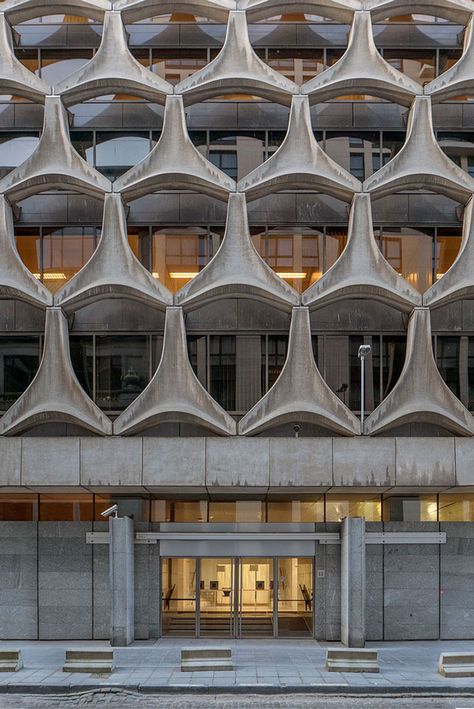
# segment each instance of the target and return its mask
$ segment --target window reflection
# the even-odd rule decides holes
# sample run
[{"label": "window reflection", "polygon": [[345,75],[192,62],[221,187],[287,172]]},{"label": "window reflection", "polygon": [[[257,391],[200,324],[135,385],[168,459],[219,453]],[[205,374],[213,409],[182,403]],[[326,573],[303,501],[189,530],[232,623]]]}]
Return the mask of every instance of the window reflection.
[{"label": "window reflection", "polygon": [[274,523],[301,523],[324,522],[324,497],[322,496],[316,500],[267,501],[267,522]]},{"label": "window reflection", "polygon": [[299,226],[272,230],[259,234],[253,238],[254,244],[262,257],[273,270],[299,292],[303,292],[313,283],[319,279],[324,271],[324,236],[322,231]]},{"label": "window reflection", "polygon": [[272,335],[261,336],[261,346],[262,358],[261,373],[262,381],[261,386],[264,393],[271,388],[278,378],[282,370],[286,360],[288,341],[288,336]]},{"label": "window reflection", "polygon": [[270,66],[297,84],[300,85],[308,81],[325,69],[324,58],[324,53],[322,49],[277,48],[279,49],[269,49],[267,61]]},{"label": "window reflection", "polygon": [[384,49],[383,55],[385,60],[396,69],[410,78],[422,85],[429,82],[435,78],[436,62],[436,55],[434,51],[427,50],[393,49]]},{"label": "window reflection", "polygon": [[106,176],[109,180],[113,181],[125,172],[132,166],[141,161],[151,150],[149,132],[134,133],[128,132],[125,133],[109,132],[97,132],[96,137],[96,166],[99,171]]},{"label": "window reflection", "polygon": [[22,260],[26,266],[37,278],[41,278],[42,272],[42,265],[41,232],[39,227],[16,227],[15,232],[17,249]]},{"label": "window reflection", "polygon": [[243,178],[263,162],[265,149],[265,132],[254,131],[220,132],[212,131],[210,135],[208,159],[215,165],[235,180]]},{"label": "window reflection", "polygon": [[187,48],[184,50],[178,49],[155,48],[152,53],[152,70],[158,75],[173,85],[177,84],[193,74],[208,64],[208,56],[207,49],[195,49]]},{"label": "window reflection", "polygon": [[94,341],[92,336],[83,335],[79,336],[75,335],[70,335],[70,350],[72,365],[79,382],[90,398],[95,399],[94,378]]},{"label": "window reflection", "polygon": [[40,342],[39,337],[9,336],[0,338],[0,410],[6,410],[25,391],[33,379],[39,366],[40,348]]},{"label": "window reflection", "polygon": [[80,522],[79,521],[93,521],[93,495],[85,493],[81,494],[76,493],[75,495],[65,494],[41,494],[39,497],[39,521],[55,521],[59,520]]},{"label": "window reflection", "polygon": [[229,411],[234,411],[236,408],[236,337],[231,335],[218,336],[212,335],[209,342],[210,354],[210,394],[223,408]]},{"label": "window reflection", "polygon": [[55,49],[51,50],[41,49],[41,56],[40,77],[50,85],[55,85],[62,81],[85,65],[91,59],[93,54],[92,49],[64,49]]},{"label": "window reflection", "polygon": [[39,140],[38,133],[0,133],[0,177],[2,177],[26,160],[31,155],[38,144]]},{"label": "window reflection", "polygon": [[378,132],[355,132],[347,133],[326,131],[325,148],[328,155],[349,172],[362,181],[371,175],[378,166],[380,162],[380,136]]},{"label": "window reflection", "polygon": [[437,500],[436,495],[399,496],[395,495],[386,498],[383,502],[383,511],[384,521],[401,522],[437,522]]},{"label": "window reflection", "polygon": [[0,494],[0,521],[38,521],[38,495],[30,493],[11,493],[7,494]]},{"label": "window reflection", "polygon": [[207,522],[208,518],[208,514],[207,510],[208,504],[206,500],[151,500],[151,522],[169,522],[186,523]]},{"label": "window reflection", "polygon": [[474,493],[463,493],[461,494],[439,494],[439,522],[470,522],[474,521]]},{"label": "window reflection", "polygon": [[97,388],[96,399],[99,406],[105,410],[122,410],[128,406],[148,384],[150,377],[149,350],[146,336],[101,336],[96,336],[96,346]]},{"label": "window reflection", "polygon": [[384,399],[390,392],[398,381],[404,366],[406,351],[406,336],[387,336],[382,336],[382,395],[381,399]]},{"label": "window reflection", "polygon": [[433,230],[429,229],[391,228],[384,228],[381,238],[381,249],[384,256],[394,269],[421,293],[425,292],[432,283]]},{"label": "window reflection", "polygon": [[474,177],[474,137],[471,133],[449,132],[439,132],[437,137],[441,148],[452,161],[467,172],[472,177]]},{"label": "window reflection", "polygon": [[265,503],[261,501],[250,501],[209,501],[209,522],[232,523],[261,523],[265,522]]}]

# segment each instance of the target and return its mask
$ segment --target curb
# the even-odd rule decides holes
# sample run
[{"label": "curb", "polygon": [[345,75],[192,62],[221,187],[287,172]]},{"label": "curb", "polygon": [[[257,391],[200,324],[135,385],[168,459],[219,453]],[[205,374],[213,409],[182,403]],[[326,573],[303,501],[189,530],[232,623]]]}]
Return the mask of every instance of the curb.
[{"label": "curb", "polygon": [[122,692],[148,694],[203,694],[222,695],[226,694],[245,695],[312,694],[332,695],[349,697],[354,696],[369,696],[404,697],[411,695],[430,697],[459,696],[474,697],[474,688],[450,685],[441,687],[427,686],[364,685],[360,686],[314,684],[306,685],[244,685],[219,685],[215,686],[194,684],[156,685],[146,685],[142,684],[134,685],[117,684],[107,686],[92,684],[88,685],[60,684],[38,685],[26,684],[0,684],[0,694],[26,694],[51,695],[86,694],[92,692],[107,694]]}]

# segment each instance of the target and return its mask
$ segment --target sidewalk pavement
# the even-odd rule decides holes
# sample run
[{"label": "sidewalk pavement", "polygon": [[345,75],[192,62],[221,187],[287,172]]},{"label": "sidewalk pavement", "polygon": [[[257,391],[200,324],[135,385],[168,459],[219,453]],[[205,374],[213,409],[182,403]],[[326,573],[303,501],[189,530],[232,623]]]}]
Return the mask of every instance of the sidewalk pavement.
[{"label": "sidewalk pavement", "polygon": [[[194,693],[291,693],[398,694],[402,693],[440,695],[446,693],[474,695],[474,678],[446,679],[437,673],[438,659],[441,651],[474,651],[474,641],[369,642],[365,647],[379,650],[380,674],[326,672],[325,667],[326,648],[331,647],[343,647],[338,643],[319,643],[311,639],[211,639],[164,638],[154,641],[137,641],[129,648],[115,648],[116,670],[110,675],[93,675],[61,672],[66,648],[110,647],[106,641],[6,641],[0,643],[0,649],[19,648],[22,652],[24,668],[16,673],[0,673],[0,693],[10,692],[23,693],[52,693],[76,691],[80,689],[114,687],[143,692]],[[180,672],[180,651],[183,646],[231,646],[234,660],[234,672]]]}]

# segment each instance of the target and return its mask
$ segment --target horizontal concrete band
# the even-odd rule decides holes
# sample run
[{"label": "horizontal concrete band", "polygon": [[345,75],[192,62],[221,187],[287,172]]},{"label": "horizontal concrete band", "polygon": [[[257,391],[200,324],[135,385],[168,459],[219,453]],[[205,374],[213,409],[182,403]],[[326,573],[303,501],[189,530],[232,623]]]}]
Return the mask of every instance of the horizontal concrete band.
[{"label": "horizontal concrete band", "polygon": [[252,438],[184,437],[180,438],[130,437],[99,438],[91,437],[66,437],[48,438],[0,438],[0,492],[14,492],[18,490],[75,491],[80,489],[134,492],[147,491],[159,493],[226,492],[230,495],[302,492],[322,492],[343,490],[386,492],[394,488],[399,492],[426,490],[433,492],[448,490],[474,491],[474,440],[469,438],[446,437],[404,438],[272,438],[266,437]]}]

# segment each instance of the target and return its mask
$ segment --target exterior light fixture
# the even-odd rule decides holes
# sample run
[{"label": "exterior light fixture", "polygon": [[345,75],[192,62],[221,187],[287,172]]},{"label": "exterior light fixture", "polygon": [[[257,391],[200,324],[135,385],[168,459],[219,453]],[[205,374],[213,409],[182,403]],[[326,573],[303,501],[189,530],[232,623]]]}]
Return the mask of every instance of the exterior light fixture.
[{"label": "exterior light fixture", "polygon": [[365,402],[365,358],[371,354],[371,345],[361,345],[358,350],[358,356],[361,362],[361,430],[362,436],[364,433],[364,424]]}]

